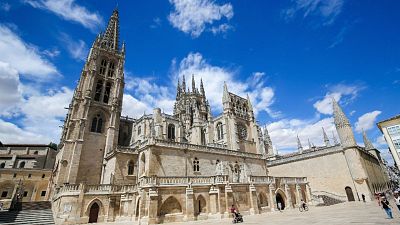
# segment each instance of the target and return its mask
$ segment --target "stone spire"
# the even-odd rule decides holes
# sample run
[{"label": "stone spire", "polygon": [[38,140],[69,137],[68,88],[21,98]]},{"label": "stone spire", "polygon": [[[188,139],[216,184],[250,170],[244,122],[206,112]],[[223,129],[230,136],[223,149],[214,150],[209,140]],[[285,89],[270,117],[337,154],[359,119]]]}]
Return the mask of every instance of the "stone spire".
[{"label": "stone spire", "polygon": [[107,48],[117,51],[119,50],[119,16],[118,11],[116,8],[109,20],[107,27],[103,35],[102,34],[101,46]]},{"label": "stone spire", "polygon": [[180,81],[178,77],[177,89],[176,98],[177,101],[179,99],[181,92]]},{"label": "stone spire", "polygon": [[194,74],[192,74],[192,92],[195,93],[196,92],[196,88]]},{"label": "stone spire", "polygon": [[297,142],[298,150],[301,154],[303,150],[303,148],[301,142],[298,135],[297,136]]},{"label": "stone spire", "polygon": [[247,100],[248,104],[249,112],[253,112],[253,108],[248,94],[247,95]]},{"label": "stone spire", "polygon": [[268,155],[269,154],[273,154],[273,148],[271,139],[267,129],[267,127],[265,124],[263,131],[263,136],[265,149]]},{"label": "stone spire", "polygon": [[308,139],[308,146],[310,150],[312,147],[312,145],[309,138]]},{"label": "stone spire", "polygon": [[225,82],[224,83],[223,97],[222,101],[223,99],[223,103],[228,102],[229,102],[229,94],[227,86]]},{"label": "stone spire", "polygon": [[376,149],[371,142],[367,136],[365,131],[363,129],[363,139],[365,147],[365,150],[369,150]]},{"label": "stone spire", "polygon": [[183,79],[182,84],[182,91],[185,92],[186,88],[185,76],[183,74],[183,78],[181,79]]},{"label": "stone spire", "polygon": [[326,147],[330,147],[331,146],[330,143],[329,139],[323,127],[322,128],[324,142]]},{"label": "stone spire", "polygon": [[334,144],[334,145],[338,145],[339,144],[337,139],[333,131],[332,132],[332,136]]},{"label": "stone spire", "polygon": [[205,92],[202,79],[200,79],[200,91],[201,95],[205,96]]},{"label": "stone spire", "polygon": [[350,123],[348,119],[334,98],[332,100],[333,110],[334,120],[335,126],[337,130],[341,144],[344,147],[349,147],[356,146],[356,142],[354,136]]}]

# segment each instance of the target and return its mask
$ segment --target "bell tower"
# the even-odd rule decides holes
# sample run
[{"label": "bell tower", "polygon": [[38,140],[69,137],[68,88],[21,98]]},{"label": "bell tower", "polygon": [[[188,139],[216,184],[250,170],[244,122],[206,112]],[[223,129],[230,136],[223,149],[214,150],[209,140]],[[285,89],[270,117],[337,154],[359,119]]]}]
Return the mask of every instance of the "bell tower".
[{"label": "bell tower", "polygon": [[54,180],[57,186],[67,183],[76,184],[80,183],[95,184],[101,183],[104,156],[113,150],[117,144],[118,134],[119,120],[122,108],[122,102],[124,83],[124,79],[125,45],[119,46],[119,18],[118,11],[114,10],[112,15],[108,23],[106,30],[98,35],[91,48],[86,62],[81,73],[80,79],[73,96],[63,128],[60,144],[60,151],[57,157],[56,173]]}]

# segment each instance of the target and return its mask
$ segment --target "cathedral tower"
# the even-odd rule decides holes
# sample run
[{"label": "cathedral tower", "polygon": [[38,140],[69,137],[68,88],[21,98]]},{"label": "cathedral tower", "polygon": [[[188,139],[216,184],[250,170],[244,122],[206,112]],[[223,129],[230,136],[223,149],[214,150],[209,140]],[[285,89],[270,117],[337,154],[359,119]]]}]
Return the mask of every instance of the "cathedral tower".
[{"label": "cathedral tower", "polygon": [[349,120],[343,112],[341,108],[338,104],[335,99],[332,99],[333,111],[334,119],[334,123],[336,127],[339,137],[341,144],[344,148],[356,146],[356,142],[354,136]]},{"label": "cathedral tower", "polygon": [[125,48],[124,43],[120,49],[119,42],[119,18],[118,11],[114,10],[105,32],[98,35],[91,48],[86,62],[82,71],[80,79],[74,93],[64,125],[60,145],[60,151],[57,157],[58,163],[56,167],[56,174],[54,181],[58,186],[66,183],[76,184],[80,183],[97,184],[101,183],[103,159],[106,154],[114,149],[117,143],[119,122],[122,106],[122,100],[124,81],[124,74]]}]

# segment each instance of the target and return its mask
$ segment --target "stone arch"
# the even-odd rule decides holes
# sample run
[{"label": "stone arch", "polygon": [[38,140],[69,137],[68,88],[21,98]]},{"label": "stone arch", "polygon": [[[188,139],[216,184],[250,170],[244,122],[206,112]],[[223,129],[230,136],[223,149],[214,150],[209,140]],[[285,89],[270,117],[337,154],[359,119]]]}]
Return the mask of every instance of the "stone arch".
[{"label": "stone arch", "polygon": [[286,207],[287,198],[285,194],[281,189],[277,189],[275,193],[276,203],[276,208],[279,209],[279,203],[281,203],[281,210],[284,210]]},{"label": "stone arch", "polygon": [[127,164],[127,175],[134,175],[134,164],[133,160],[129,160]]},{"label": "stone arch", "polygon": [[267,195],[263,192],[260,192],[258,195],[258,203],[260,204],[258,204],[260,208],[263,207],[267,207],[268,205],[268,199]]},{"label": "stone arch", "polygon": [[351,187],[347,186],[346,185],[345,190],[346,194],[348,199],[348,201],[355,201],[354,195]]},{"label": "stone arch", "polygon": [[171,214],[182,213],[182,209],[181,205],[177,199],[175,197],[171,196],[170,196],[163,202],[160,208],[160,215],[163,216],[167,214]]},{"label": "stone arch", "polygon": [[198,215],[203,213],[207,213],[208,209],[207,211],[207,206],[205,198],[204,199],[203,195],[199,195],[196,200],[195,205],[195,214]]},{"label": "stone arch", "polygon": [[89,218],[88,223],[96,223],[101,220],[98,218],[104,215],[104,208],[102,202],[97,198],[95,198],[87,205],[86,210],[86,215]]},{"label": "stone arch", "polygon": [[142,152],[140,156],[139,165],[139,176],[141,176],[145,175],[146,167],[146,157],[144,152]]},{"label": "stone arch", "polygon": [[171,124],[168,125],[167,134],[167,136],[168,140],[175,141],[175,125],[171,123]]},{"label": "stone arch", "polygon": [[140,211],[141,197],[138,197],[136,201],[135,214],[135,220],[138,220],[140,215],[139,213]]}]

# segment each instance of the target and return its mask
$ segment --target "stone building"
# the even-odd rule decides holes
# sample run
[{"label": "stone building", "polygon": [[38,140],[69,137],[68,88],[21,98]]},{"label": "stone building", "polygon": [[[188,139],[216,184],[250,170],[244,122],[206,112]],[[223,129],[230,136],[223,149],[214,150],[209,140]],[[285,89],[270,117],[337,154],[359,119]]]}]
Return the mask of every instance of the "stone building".
[{"label": "stone building", "polygon": [[48,201],[50,196],[50,191],[49,180],[50,180],[57,152],[56,147],[51,145],[23,144],[1,144],[0,147],[0,200],[3,204],[4,208],[8,209],[12,200],[18,189],[21,193],[23,202]]},{"label": "stone building", "polygon": [[396,115],[396,116],[390,118],[379,122],[377,124],[378,127],[383,134],[389,148],[389,150],[393,158],[395,165],[399,170],[400,168],[400,154],[399,156],[400,148],[400,115]]},{"label": "stone building", "polygon": [[141,224],[146,224],[228,217],[230,205],[234,205],[243,213],[255,214],[276,209],[279,201],[284,209],[296,207],[302,199],[310,201],[310,189],[306,177],[268,177],[267,156],[272,154],[272,144],[267,132],[263,134],[254,117],[253,108],[248,96],[244,98],[228,91],[227,84],[223,88],[223,114],[213,117],[202,82],[197,88],[193,77],[191,85],[187,85],[184,77],[178,83],[173,115],[162,113],[160,109],[154,109],[153,113],[136,119],[121,117],[122,97],[124,86],[124,78],[125,44],[119,45],[119,24],[118,11],[114,11],[104,33],[99,34],[92,46],[73,97],[64,126],[54,171],[52,205],[56,222],[60,224],[75,224],[102,221],[137,221]]},{"label": "stone building", "polygon": [[306,176],[312,187],[312,196],[319,196],[325,199],[329,199],[341,201],[349,201],[360,200],[362,194],[364,194],[368,200],[373,200],[374,193],[384,191],[389,189],[391,184],[386,166],[382,160],[379,151],[372,144],[364,131],[363,134],[364,143],[365,147],[358,146],[355,140],[353,132],[349,121],[336,101],[333,98],[333,104],[334,122],[339,136],[340,144],[335,137],[332,144],[327,135],[323,129],[322,135],[324,140],[325,146],[317,147],[310,144],[307,150],[303,148],[298,138],[298,152],[286,155],[276,156],[267,163],[270,174],[274,176],[280,176],[284,174],[287,176]]}]

